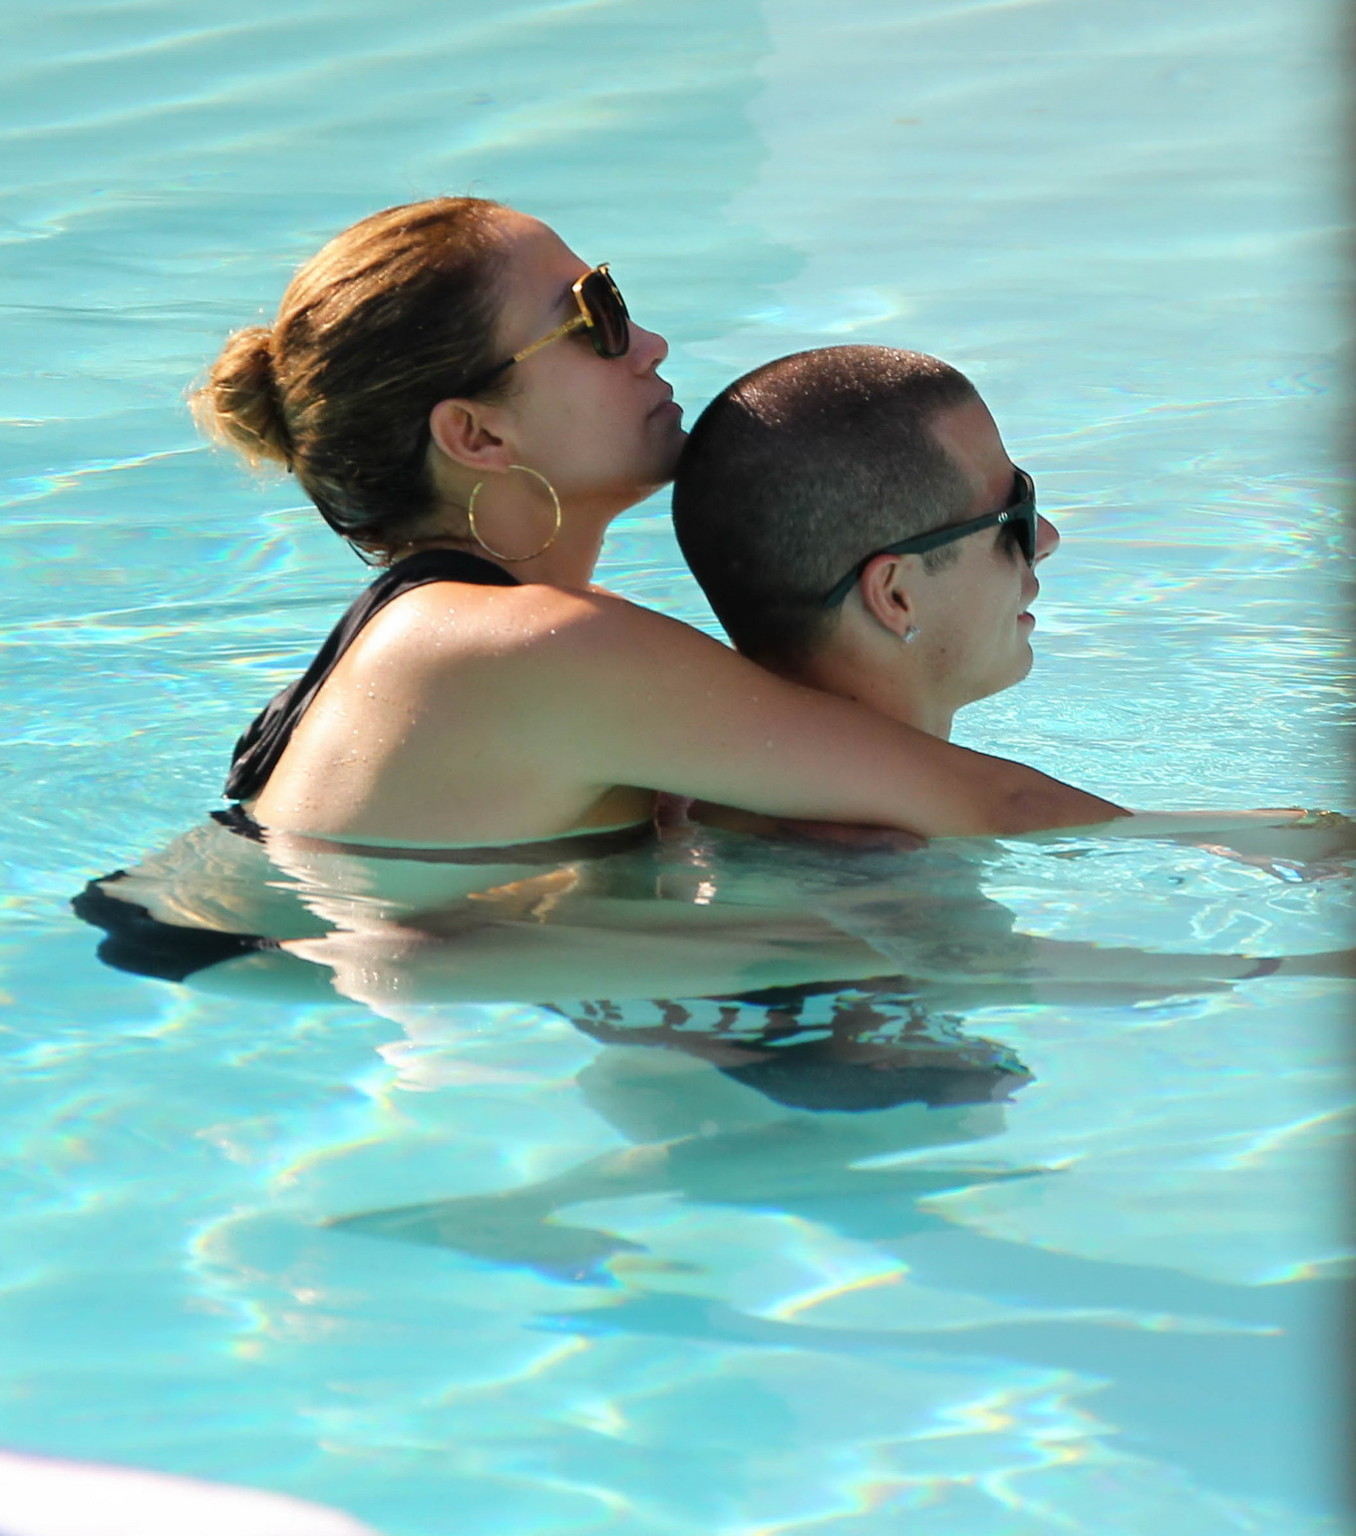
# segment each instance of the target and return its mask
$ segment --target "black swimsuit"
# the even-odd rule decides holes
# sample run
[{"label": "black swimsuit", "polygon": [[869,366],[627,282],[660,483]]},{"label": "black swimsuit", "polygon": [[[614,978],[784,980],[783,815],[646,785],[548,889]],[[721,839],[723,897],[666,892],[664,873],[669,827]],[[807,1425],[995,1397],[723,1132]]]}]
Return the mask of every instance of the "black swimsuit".
[{"label": "black swimsuit", "polygon": [[261,792],[289,743],[302,716],[364,626],[387,604],[410,590],[435,582],[455,582],[494,586],[519,585],[515,577],[490,562],[469,553],[446,549],[432,549],[413,554],[387,569],[349,607],[302,676],[279,692],[244,732],[235,746],[224,794],[236,802],[252,800]]},{"label": "black swimsuit", "polygon": [[[517,579],[497,565],[472,554],[451,549],[430,549],[411,555],[384,571],[347,609],[303,675],[278,693],[242,734],[235,747],[224,792],[235,803],[228,810],[214,812],[212,818],[239,835],[262,841],[264,831],[239,804],[259,795],[281,758],[302,716],[362,629],[382,608],[406,592],[437,581],[490,586],[518,586]],[[103,887],[128,876],[122,869],[92,881],[71,903],[77,916],[106,932],[98,957],[116,968],[175,981],[213,964],[252,952],[277,947],[276,941],[259,935],[243,935],[162,922],[143,906],[108,895]],[[506,862],[547,865],[569,858],[595,858],[636,846],[652,835],[648,823],[503,848],[406,848],[306,839],[328,850],[368,857],[476,864]]]},{"label": "black swimsuit", "polygon": [[[810,984],[705,1000],[625,1003],[581,1002],[553,1007],[601,1043],[680,1045],[697,1032],[743,1044],[751,1060],[719,1070],[781,1103],[802,1109],[853,1111],[918,1100],[929,1105],[999,1100],[1027,1080],[1025,1070],[1003,1047],[961,1036],[950,1019],[931,1023],[909,993],[896,991],[903,979]],[[224,793],[236,803],[212,817],[237,835],[263,841],[264,831],[240,805],[262,791],[309,705],[366,623],[393,599],[419,586],[444,581],[503,586],[518,585],[515,578],[490,562],[460,551],[437,549],[416,553],[382,573],[349,607],[302,676],[277,694],[244,732],[235,747]],[[140,904],[116,898],[104,888],[128,876],[122,869],[90,882],[71,904],[77,916],[106,933],[97,950],[103,963],[136,974],[178,982],[215,964],[280,947],[278,939],[163,922]],[[362,856],[469,863],[554,863],[621,852],[651,838],[651,828],[640,825],[502,848],[398,848],[305,839],[317,846]],[[835,1060],[826,1040],[848,1024],[858,1034],[866,1023],[901,1034],[901,1059],[891,1072]]]}]

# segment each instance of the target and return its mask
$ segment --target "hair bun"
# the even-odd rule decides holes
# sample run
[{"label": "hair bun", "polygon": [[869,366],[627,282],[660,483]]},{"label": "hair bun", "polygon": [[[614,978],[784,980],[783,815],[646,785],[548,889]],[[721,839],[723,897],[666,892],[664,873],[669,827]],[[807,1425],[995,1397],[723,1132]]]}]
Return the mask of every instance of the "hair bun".
[{"label": "hair bun", "polygon": [[256,326],[239,330],[230,336],[204,382],[190,397],[193,413],[201,428],[210,436],[238,450],[252,465],[267,461],[292,468],[293,446],[286,422],[273,361],[271,328]]}]

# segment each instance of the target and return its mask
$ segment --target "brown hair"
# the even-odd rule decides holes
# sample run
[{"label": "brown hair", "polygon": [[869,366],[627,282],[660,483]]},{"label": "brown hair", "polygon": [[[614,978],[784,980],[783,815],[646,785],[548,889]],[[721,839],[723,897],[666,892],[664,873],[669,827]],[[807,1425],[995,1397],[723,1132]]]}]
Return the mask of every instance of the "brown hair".
[{"label": "brown hair", "polygon": [[[434,510],[434,490],[427,463],[429,413],[439,400],[456,394],[499,361],[493,354],[503,253],[498,224],[502,206],[482,199],[445,197],[383,210],[342,231],[298,270],[287,288],[272,327],[252,326],[232,334],[191,403],[205,432],[241,452],[252,463],[277,462],[291,471],[332,528],[359,544],[377,549],[397,542]],[[479,392],[487,395],[508,388],[502,381]]]},{"label": "brown hair", "polygon": [[[843,346],[798,353],[763,366],[731,384],[700,414],[680,458],[673,490],[673,525],[684,556],[735,647],[755,660],[792,670],[810,655],[842,610],[823,608],[822,597],[857,560],[886,544],[950,521],[965,508],[970,488],[930,429],[934,414],[977,397],[966,377],[935,357],[882,347]],[[955,557],[944,548],[923,557],[932,569]]]}]

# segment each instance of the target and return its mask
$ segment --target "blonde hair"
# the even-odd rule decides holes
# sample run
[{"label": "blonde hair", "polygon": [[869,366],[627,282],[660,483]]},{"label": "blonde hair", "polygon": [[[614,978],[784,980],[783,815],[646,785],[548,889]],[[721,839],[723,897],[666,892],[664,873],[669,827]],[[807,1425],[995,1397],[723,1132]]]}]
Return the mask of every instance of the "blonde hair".
[{"label": "blonde hair", "polygon": [[[190,396],[195,417],[206,434],[240,452],[251,464],[275,463],[292,472],[332,529],[368,548],[396,543],[435,509],[427,462],[429,413],[436,403],[492,368],[503,251],[499,228],[502,206],[484,199],[447,197],[385,209],[342,231],[298,270],[286,290],[272,326],[250,326],[231,335],[204,381]],[[481,393],[506,390],[504,381]]]}]

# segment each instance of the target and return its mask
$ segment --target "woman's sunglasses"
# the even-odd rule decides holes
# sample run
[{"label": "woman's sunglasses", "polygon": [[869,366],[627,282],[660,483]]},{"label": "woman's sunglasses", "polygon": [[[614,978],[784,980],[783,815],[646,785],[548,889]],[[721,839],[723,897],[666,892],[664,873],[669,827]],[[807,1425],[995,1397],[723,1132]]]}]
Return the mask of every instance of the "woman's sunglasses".
[{"label": "woman's sunglasses", "polygon": [[1024,470],[1014,467],[1014,483],[1009,502],[999,511],[974,519],[950,525],[885,546],[865,556],[821,600],[823,607],[832,607],[842,603],[856,584],[866,566],[879,555],[897,555],[928,552],[990,527],[1002,526],[1009,532],[1029,565],[1036,563],[1037,519],[1034,482]]},{"label": "woman's sunglasses", "polygon": [[628,312],[625,302],[610,274],[608,264],[602,264],[583,274],[572,286],[571,290],[579,312],[542,337],[477,377],[458,392],[465,395],[474,395],[508,369],[560,338],[581,329],[587,330],[594,350],[601,358],[619,358],[627,353],[630,343]]}]

